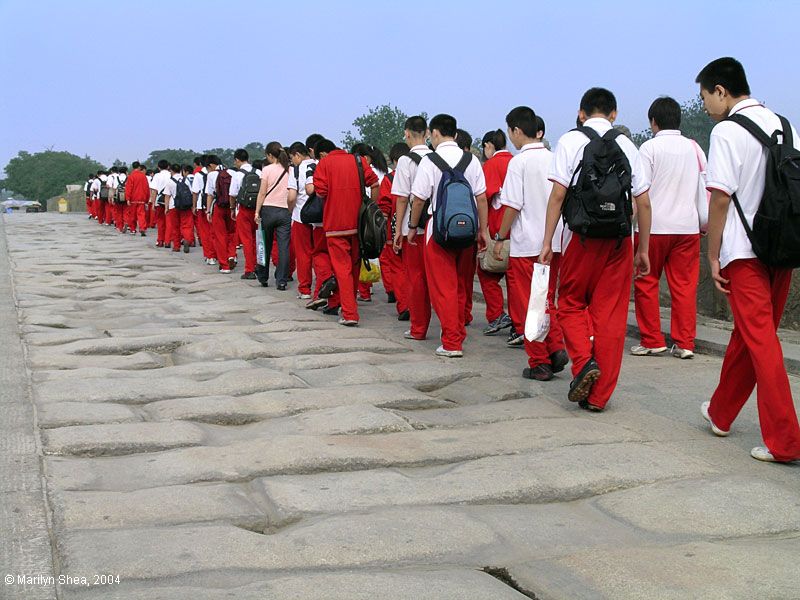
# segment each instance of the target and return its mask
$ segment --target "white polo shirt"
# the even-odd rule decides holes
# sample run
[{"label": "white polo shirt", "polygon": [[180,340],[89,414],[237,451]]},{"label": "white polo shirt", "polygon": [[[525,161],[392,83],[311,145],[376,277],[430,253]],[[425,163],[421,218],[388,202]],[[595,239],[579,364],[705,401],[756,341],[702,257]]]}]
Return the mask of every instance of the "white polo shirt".
[{"label": "white polo shirt", "polygon": [[204,182],[203,175],[207,175],[208,171],[204,166],[198,173],[196,173],[192,180],[191,190],[193,194],[198,194],[198,208],[202,210],[203,206]]},{"label": "white polo shirt", "polygon": [[[543,143],[524,144],[518,154],[513,157],[509,163],[499,200],[500,204],[520,211],[518,217],[513,221],[510,233],[510,256],[515,257],[535,257],[541,254],[545,227],[547,206],[553,183],[548,180],[548,173],[552,160],[552,153],[544,147]],[[560,231],[557,229],[553,242],[553,252],[560,252]]]},{"label": "white polo shirt", "polygon": [[[398,159],[391,190],[391,194],[395,196],[410,197],[413,182],[417,171],[417,165],[409,156],[403,156]],[[403,215],[398,215],[398,221],[401,225],[401,235],[405,236],[409,233],[410,202]],[[410,151],[423,157],[432,151],[425,144],[414,146]],[[417,233],[422,233],[423,229],[419,228]]]},{"label": "white polo shirt", "polygon": [[228,170],[232,177],[230,187],[229,195],[232,197],[237,197],[244,179],[245,172],[251,172],[253,169],[252,165],[248,162],[241,165],[238,170],[228,169]]},{"label": "white polo shirt", "polygon": [[[729,195],[736,194],[749,225],[752,225],[753,219],[761,202],[764,190],[767,159],[767,151],[758,140],[742,127],[731,121],[722,121],[715,126],[711,134],[707,174],[707,189],[719,190]],[[752,247],[732,200],[727,215],[720,253],[720,264],[723,269],[734,260],[755,258]],[[740,113],[753,121],[769,135],[781,128],[780,120],[773,112],[751,98],[740,102],[733,107],[729,114]],[[795,148],[800,149],[800,143],[796,129],[792,125],[792,132]]]},{"label": "white polo shirt", "polygon": [[706,157],[701,148],[692,140],[683,136],[679,130],[662,130],[657,133],[655,137],[645,142],[639,149],[642,168],[646,178],[651,182],[649,193],[652,209],[651,234],[691,235],[699,233],[699,217],[697,209],[697,194],[706,169]]},{"label": "white polo shirt", "polygon": [[156,198],[158,197],[158,194],[164,193],[165,187],[171,176],[170,171],[165,169],[160,171],[154,175],[150,183],[150,189],[155,190],[157,195]]},{"label": "white polo shirt", "polygon": [[[428,212],[431,216],[436,208],[436,194],[442,175],[441,170],[426,156],[420,164],[412,184],[412,194],[422,200],[431,200]],[[485,193],[486,189],[485,178],[483,170],[479,160],[476,156],[472,155],[471,160],[464,173],[464,177],[471,187],[473,192],[473,203],[477,196]],[[451,167],[455,167],[463,157],[464,152],[455,141],[447,141],[439,144],[435,150]],[[432,229],[432,221],[428,220],[428,227],[429,236]]]},{"label": "white polo shirt", "polygon": [[297,197],[292,214],[292,221],[301,223],[300,213],[303,207],[308,200],[309,196],[306,192],[306,185],[313,182],[313,174],[317,163],[314,159],[309,158],[302,160],[297,169],[298,174],[295,177],[295,168],[290,168],[288,176],[287,189],[296,190]]},{"label": "white polo shirt", "polygon": [[205,192],[208,199],[214,199],[215,195],[216,181],[219,174],[219,169],[209,172],[208,175],[205,188]]},{"label": "white polo shirt", "polygon": [[111,190],[117,189],[118,185],[118,174],[113,173],[108,176],[106,183],[107,187]]},{"label": "white polo shirt", "polygon": [[174,209],[174,198],[177,192],[177,186],[176,181],[180,181],[181,177],[180,173],[176,174],[170,173],[170,177],[165,183],[164,192],[165,198],[165,202],[167,197],[169,198],[168,203],[168,210]]},{"label": "white polo shirt", "polygon": [[99,196],[101,185],[101,180],[99,177],[92,180],[90,191],[93,199],[99,198]]}]

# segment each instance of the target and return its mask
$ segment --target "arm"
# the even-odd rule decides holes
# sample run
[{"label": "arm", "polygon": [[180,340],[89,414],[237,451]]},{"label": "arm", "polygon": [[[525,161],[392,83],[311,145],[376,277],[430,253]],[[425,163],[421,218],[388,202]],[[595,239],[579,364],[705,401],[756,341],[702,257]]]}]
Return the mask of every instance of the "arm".
[{"label": "arm", "polygon": [[379,199],[379,187],[377,183],[376,183],[371,186],[370,191],[370,196],[371,200],[377,204],[377,203]]},{"label": "arm", "polygon": [[486,194],[485,193],[477,195],[476,200],[479,217],[479,229],[477,237],[478,251],[485,251],[487,246],[487,238],[486,233],[488,230],[488,204]]},{"label": "arm", "polygon": [[731,293],[725,287],[730,281],[721,276],[720,271],[720,263],[719,259],[723,234],[731,198],[727,193],[717,189],[712,189],[711,200],[709,209],[708,230],[708,258],[711,271],[711,275],[717,289],[726,295]]},{"label": "arm", "polygon": [[255,222],[257,223],[261,222],[260,211],[265,200],[268,189],[267,181],[266,177],[262,177],[257,199],[255,213]]},{"label": "arm", "polygon": [[562,213],[563,204],[566,196],[567,188],[555,181],[548,201],[545,230],[542,250],[540,256],[540,263],[549,265],[552,259],[552,241],[557,225]]},{"label": "arm", "polygon": [[652,211],[648,192],[644,192],[635,198],[635,201],[637,209],[639,230],[639,243],[638,250],[634,259],[634,272],[635,278],[640,278],[650,274],[649,247],[649,241],[651,226]]},{"label": "arm", "polygon": [[399,252],[402,247],[402,231],[401,224],[402,220],[406,215],[409,200],[408,196],[397,196],[396,202],[395,217],[398,226],[394,236],[393,245],[395,252]]},{"label": "arm", "polygon": [[296,204],[298,192],[295,188],[288,189],[287,202],[288,210],[293,213]]},{"label": "arm", "polygon": [[[499,237],[504,240],[508,238],[509,231],[513,223],[516,219],[520,211],[507,205],[502,220],[498,233]],[[505,241],[497,241],[494,246],[493,253],[494,258],[499,261],[502,257],[502,251]]]}]

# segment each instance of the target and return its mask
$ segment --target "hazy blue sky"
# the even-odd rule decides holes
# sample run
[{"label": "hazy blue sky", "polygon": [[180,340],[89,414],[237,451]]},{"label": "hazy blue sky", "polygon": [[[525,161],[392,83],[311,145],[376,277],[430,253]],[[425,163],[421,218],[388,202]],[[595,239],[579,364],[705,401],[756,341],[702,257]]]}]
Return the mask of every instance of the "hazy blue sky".
[{"label": "hazy blue sky", "polygon": [[698,94],[693,77],[709,60],[730,54],[745,63],[754,96],[795,121],[800,121],[800,78],[792,51],[800,18],[800,2],[783,0],[729,1],[487,1],[458,0],[381,2],[297,0],[276,2],[222,1],[0,0],[0,70],[3,86],[0,96],[0,168],[21,149],[33,152],[50,148],[91,156],[107,164],[118,158],[130,162],[157,148],[235,147],[253,140],[291,142],[316,130],[336,140],[367,107],[390,102],[409,114],[449,112],[474,136],[503,125],[506,111],[519,104],[530,105],[546,119],[551,140],[573,126],[580,94],[589,86],[602,85],[616,92],[620,121],[636,131],[646,128],[646,111],[653,98],[667,93],[682,102]]}]

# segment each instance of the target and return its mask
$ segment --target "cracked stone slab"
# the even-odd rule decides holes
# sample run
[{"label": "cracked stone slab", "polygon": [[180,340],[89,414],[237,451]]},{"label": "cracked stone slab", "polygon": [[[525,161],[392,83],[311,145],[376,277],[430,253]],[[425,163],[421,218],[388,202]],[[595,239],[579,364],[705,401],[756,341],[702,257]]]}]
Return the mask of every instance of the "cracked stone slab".
[{"label": "cracked stone slab", "polygon": [[420,411],[400,410],[399,414],[417,429],[432,428],[450,428],[474,424],[485,424],[503,421],[512,421],[524,419],[555,418],[562,418],[571,416],[570,412],[564,406],[543,398],[524,398],[520,399],[463,406],[451,404],[449,408]]},{"label": "cracked stone slab", "polygon": [[553,502],[566,502],[663,480],[698,476],[715,472],[710,466],[699,460],[688,459],[659,447],[627,443],[605,445],[600,448],[593,446],[577,446],[533,453],[487,457],[454,465],[401,469],[390,469],[263,478],[255,482],[284,514],[360,511],[383,506],[449,504],[527,504]]},{"label": "cracked stone slab", "polygon": [[45,454],[84,456],[117,456],[145,452],[151,452],[198,445],[202,444],[205,438],[204,430],[194,424],[183,422],[167,422],[153,423],[140,422],[136,423],[120,423],[73,426],[44,430],[42,434]]},{"label": "cracked stone slab", "polygon": [[59,402],[40,404],[37,410],[38,423],[41,428],[49,428],[64,427],[76,425],[89,425],[105,423],[128,423],[142,421],[134,410],[127,406],[106,403]]},{"label": "cracked stone slab", "polygon": [[135,487],[155,487],[214,480],[239,481],[267,475],[311,473],[325,471],[347,471],[396,466],[418,466],[468,460],[502,454],[508,454],[573,445],[604,444],[643,440],[639,435],[622,428],[587,419],[570,418],[557,420],[505,422],[450,430],[430,430],[356,436],[277,436],[215,447],[194,447],[136,456],[79,459],[48,457],[51,485],[63,489],[131,490]]},{"label": "cracked stone slab", "polygon": [[483,376],[461,379],[449,384],[435,391],[434,395],[462,405],[479,404],[524,398],[536,397],[541,395],[541,384],[520,378],[510,379],[481,375]]},{"label": "cracked stone slab", "polygon": [[[366,365],[375,365],[394,364],[400,358],[394,354],[355,351],[353,352],[326,354],[317,354],[294,356],[272,359],[256,359],[252,361],[254,365],[263,366],[293,372],[315,369],[325,369],[349,364]],[[426,357],[416,354],[409,354],[402,356],[403,362],[413,369],[413,364],[425,361]]]},{"label": "cracked stone slab", "polygon": [[769,535],[800,531],[800,498],[795,490],[766,480],[743,476],[729,476],[721,478],[670,482],[613,494],[598,501],[599,506],[609,513],[647,531],[662,534],[702,535],[716,538]]},{"label": "cracked stone slab", "polygon": [[223,360],[206,362],[195,361],[189,364],[166,366],[154,372],[140,371],[122,371],[115,369],[99,367],[91,369],[83,367],[69,370],[41,371],[37,373],[42,382],[70,379],[80,379],[93,380],[97,379],[112,380],[130,380],[141,386],[143,382],[149,382],[155,378],[176,377],[183,377],[198,381],[204,381],[235,370],[252,368],[253,366],[250,362],[242,360]]},{"label": "cracked stone slab", "polygon": [[234,425],[295,414],[310,410],[317,410],[349,405],[374,405],[381,408],[402,408],[412,410],[450,406],[447,402],[396,383],[280,390],[239,397],[223,396],[173,399],[151,403],[142,409],[154,419],[163,420],[185,420]]},{"label": "cracked stone slab", "polygon": [[352,385],[378,382],[382,383],[396,381],[403,382],[424,391],[428,391],[443,387],[461,379],[481,375],[477,371],[445,361],[446,359],[431,360],[414,364],[413,369],[402,363],[383,365],[345,365],[326,369],[302,370],[294,373],[312,387],[338,385]]},{"label": "cracked stone slab", "polygon": [[185,486],[174,486],[124,492],[83,492],[55,491],[50,494],[57,528],[62,531],[159,526],[209,522],[224,522],[248,529],[262,531],[269,525],[265,513],[253,500],[245,487],[234,484],[198,484]]}]

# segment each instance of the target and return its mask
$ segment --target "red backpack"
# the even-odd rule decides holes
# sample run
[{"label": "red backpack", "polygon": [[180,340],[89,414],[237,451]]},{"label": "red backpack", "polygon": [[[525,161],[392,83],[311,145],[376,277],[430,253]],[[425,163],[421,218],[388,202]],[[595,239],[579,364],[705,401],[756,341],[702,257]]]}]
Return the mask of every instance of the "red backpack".
[{"label": "red backpack", "polygon": [[232,179],[231,175],[227,169],[224,169],[220,171],[215,183],[215,203],[220,206],[230,206],[230,197],[229,192]]}]

